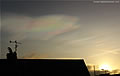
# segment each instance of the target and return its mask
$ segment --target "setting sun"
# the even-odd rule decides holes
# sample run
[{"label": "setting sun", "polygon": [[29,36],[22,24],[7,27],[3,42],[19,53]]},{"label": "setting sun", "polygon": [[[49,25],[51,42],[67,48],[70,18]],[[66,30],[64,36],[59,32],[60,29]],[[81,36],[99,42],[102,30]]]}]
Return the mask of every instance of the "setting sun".
[{"label": "setting sun", "polygon": [[106,70],[111,71],[113,69],[107,64],[104,64],[100,65],[99,69],[102,70]]}]

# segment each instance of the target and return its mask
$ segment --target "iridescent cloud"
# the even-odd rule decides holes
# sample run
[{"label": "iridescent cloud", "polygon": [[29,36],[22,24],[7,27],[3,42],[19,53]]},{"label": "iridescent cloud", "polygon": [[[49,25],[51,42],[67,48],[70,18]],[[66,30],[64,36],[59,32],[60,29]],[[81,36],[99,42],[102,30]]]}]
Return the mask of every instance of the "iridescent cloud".
[{"label": "iridescent cloud", "polygon": [[9,15],[5,17],[4,16],[3,23],[3,24],[7,31],[8,30],[17,33],[14,35],[16,38],[18,33],[19,35],[18,39],[19,37],[20,39],[20,36],[25,38],[26,37],[34,39],[48,39],[60,34],[74,30],[80,27],[78,25],[79,18],[72,16],[58,15],[54,15],[42,16],[35,18],[23,16],[13,15]]}]

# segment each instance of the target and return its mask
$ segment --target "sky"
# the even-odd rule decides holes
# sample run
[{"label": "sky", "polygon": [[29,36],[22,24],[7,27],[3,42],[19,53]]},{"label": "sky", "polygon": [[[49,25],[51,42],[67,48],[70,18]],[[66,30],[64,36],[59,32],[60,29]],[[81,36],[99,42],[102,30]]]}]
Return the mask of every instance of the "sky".
[{"label": "sky", "polygon": [[6,53],[8,52],[7,48],[8,46],[12,47],[13,50],[14,48],[14,44],[10,44],[9,41],[12,40],[16,40],[22,43],[23,44],[19,45],[17,53],[18,53],[18,58],[21,59],[29,59],[34,58],[32,59],[49,58],[77,58],[84,59],[87,65],[88,64],[100,65],[103,64],[109,64],[112,68],[116,69],[120,69],[120,60],[119,62],[120,54],[120,3],[95,3],[94,1],[90,0],[74,0],[76,1],[69,0],[63,1],[55,0],[51,1],[47,0],[44,1],[40,0],[29,0],[31,1],[25,0],[15,0],[7,1],[9,0],[5,0],[1,2],[1,34],[1,58],[4,59],[6,58]]}]

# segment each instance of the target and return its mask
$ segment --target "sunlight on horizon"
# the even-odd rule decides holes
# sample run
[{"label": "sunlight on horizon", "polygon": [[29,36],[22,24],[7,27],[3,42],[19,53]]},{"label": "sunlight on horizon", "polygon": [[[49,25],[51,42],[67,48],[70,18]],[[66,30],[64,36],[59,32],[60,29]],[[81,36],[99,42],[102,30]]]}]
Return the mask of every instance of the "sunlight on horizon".
[{"label": "sunlight on horizon", "polygon": [[113,70],[111,66],[108,64],[102,64],[99,66],[99,70],[105,70],[112,71]]}]

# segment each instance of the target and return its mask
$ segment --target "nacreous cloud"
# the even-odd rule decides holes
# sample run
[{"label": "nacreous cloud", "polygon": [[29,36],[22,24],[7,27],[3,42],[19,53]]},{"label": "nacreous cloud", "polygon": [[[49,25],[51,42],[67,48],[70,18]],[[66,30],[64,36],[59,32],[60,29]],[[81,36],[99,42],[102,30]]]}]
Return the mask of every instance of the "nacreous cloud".
[{"label": "nacreous cloud", "polygon": [[15,36],[14,34],[14,38],[13,36],[12,39],[16,38],[19,39],[29,38],[33,39],[48,40],[48,39],[53,37],[57,35],[65,33],[79,28],[79,24],[78,26],[79,22],[78,23],[79,19],[79,18],[73,16],[57,15],[53,15],[41,16],[36,18],[23,16],[15,15],[6,15],[5,17],[4,15],[3,21],[2,19],[3,23],[2,25],[4,26],[3,30],[7,30],[8,31],[9,29],[9,32],[14,32]]}]

